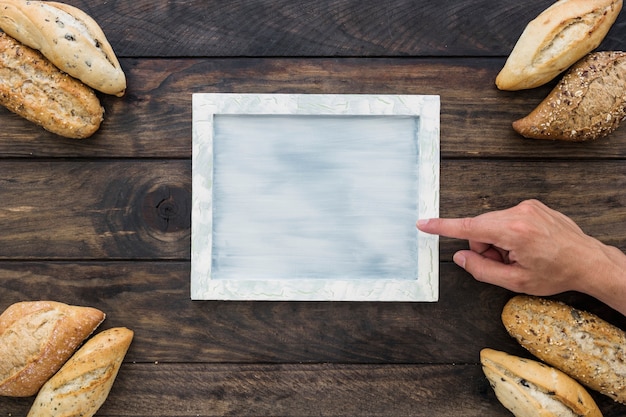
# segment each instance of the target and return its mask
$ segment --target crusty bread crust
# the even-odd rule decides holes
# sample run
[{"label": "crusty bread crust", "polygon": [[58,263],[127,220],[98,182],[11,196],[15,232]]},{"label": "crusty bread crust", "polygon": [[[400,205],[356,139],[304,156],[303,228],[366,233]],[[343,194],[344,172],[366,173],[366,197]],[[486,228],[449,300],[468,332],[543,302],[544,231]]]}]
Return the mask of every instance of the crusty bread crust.
[{"label": "crusty bread crust", "polygon": [[539,16],[529,23],[521,35],[505,64],[496,79],[496,86],[502,90],[517,90],[533,88],[547,83],[588,53],[598,47],[615,21],[622,7],[622,0],[559,0],[542,12]]},{"label": "crusty bread crust", "polygon": [[594,140],[608,135],[617,129],[626,116],[626,53],[614,51],[593,52],[574,65],[551,92],[528,116],[513,122],[513,129],[526,138],[554,140],[581,141]]},{"label": "crusty bread crust", "polygon": [[91,417],[95,414],[107,398],[133,337],[133,331],[122,327],[109,329],[97,334],[87,341],[43,387],[39,392],[29,412],[27,417],[72,417],[76,416]]},{"label": "crusty bread crust", "polygon": [[57,67],[91,87],[104,93],[119,96],[124,94],[126,87],[125,75],[105,35],[99,25],[91,17],[81,10],[71,5],[56,2],[46,1],[0,0],[0,29],[24,44],[39,51]]},{"label": "crusty bread crust", "polygon": [[11,111],[41,126],[50,132],[69,138],[87,138],[98,130],[103,119],[104,110],[93,90],[82,83],[59,70],[38,52],[20,43],[4,33],[0,33],[0,103]]},{"label": "crusty bread crust", "polygon": [[105,318],[104,312],[90,307],[71,306],[63,303],[48,301],[14,303],[0,315],[0,387],[0,395],[22,397],[34,395],[49,378],[67,361],[77,348],[97,327]]},{"label": "crusty bread crust", "polygon": [[516,416],[568,417],[603,417],[592,397],[579,383],[561,371],[536,361],[515,356],[489,348],[481,350],[480,357],[484,372],[500,402]]},{"label": "crusty bread crust", "polygon": [[618,328],[590,313],[576,309],[563,303],[538,297],[533,297],[520,295],[512,298],[505,306],[502,313],[502,320],[507,330],[521,345],[538,358],[564,372],[590,388],[606,395],[619,402],[626,404],[626,333]]}]

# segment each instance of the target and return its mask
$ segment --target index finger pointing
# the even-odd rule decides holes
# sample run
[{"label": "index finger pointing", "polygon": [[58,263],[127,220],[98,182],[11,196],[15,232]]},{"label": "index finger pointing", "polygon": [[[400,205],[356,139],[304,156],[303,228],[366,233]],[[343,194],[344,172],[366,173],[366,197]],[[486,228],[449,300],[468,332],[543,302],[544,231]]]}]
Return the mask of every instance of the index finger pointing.
[{"label": "index finger pointing", "polygon": [[432,219],[420,219],[417,223],[417,227],[420,231],[431,234],[435,234],[447,237],[461,239],[476,241],[492,244],[496,244],[497,234],[495,230],[486,226],[477,218],[468,218],[448,219],[434,218]]}]

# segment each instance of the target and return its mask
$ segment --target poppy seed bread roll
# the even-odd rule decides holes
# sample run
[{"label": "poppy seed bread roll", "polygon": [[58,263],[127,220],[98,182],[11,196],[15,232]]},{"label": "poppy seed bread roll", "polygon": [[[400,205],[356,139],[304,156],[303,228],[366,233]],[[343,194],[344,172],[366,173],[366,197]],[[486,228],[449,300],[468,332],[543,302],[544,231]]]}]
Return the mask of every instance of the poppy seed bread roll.
[{"label": "poppy seed bread roll", "polygon": [[610,397],[616,401],[626,404],[626,333],[591,313],[579,310],[560,302],[543,298],[519,295],[512,298],[505,306],[502,313],[502,321],[510,335],[532,354],[544,362],[564,372],[588,387]]},{"label": "poppy seed bread roll", "polygon": [[126,79],[116,56],[103,31],[94,19],[81,10],[71,5],[50,1],[0,0],[0,29],[22,43],[41,52],[53,64],[61,70],[96,90],[111,95],[122,96],[126,88]]},{"label": "poppy seed bread roll", "polygon": [[545,84],[567,69],[581,58],[598,47],[617,18],[622,8],[622,0],[558,0],[529,23],[520,36],[496,80],[497,87],[502,90],[517,90],[533,88]]},{"label": "poppy seed bread roll", "polygon": [[492,349],[483,349],[480,354],[483,371],[500,402],[517,417],[529,417],[533,416],[548,417],[603,417],[595,402],[588,392],[576,381],[561,371],[536,361],[523,358]]}]

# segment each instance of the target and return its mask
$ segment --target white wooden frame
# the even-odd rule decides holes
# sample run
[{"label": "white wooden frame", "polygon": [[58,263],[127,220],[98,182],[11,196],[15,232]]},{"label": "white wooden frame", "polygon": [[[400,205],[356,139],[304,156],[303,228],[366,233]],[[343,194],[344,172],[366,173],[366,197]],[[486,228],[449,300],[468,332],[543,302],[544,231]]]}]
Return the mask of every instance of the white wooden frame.
[{"label": "white wooden frame", "polygon": [[416,246],[415,277],[399,279],[389,277],[360,279],[328,278],[324,277],[279,279],[240,276],[235,279],[212,277],[213,232],[214,152],[215,119],[221,115],[289,116],[378,117],[409,117],[415,120],[414,136],[407,139],[415,142],[416,195],[414,196],[416,211],[414,220],[439,216],[439,117],[440,107],[439,96],[423,95],[328,95],[306,94],[193,94],[192,207],[191,287],[191,298],[197,300],[262,300],[335,301],[437,301],[439,272],[438,237],[418,232],[413,223],[406,226],[414,229]]}]

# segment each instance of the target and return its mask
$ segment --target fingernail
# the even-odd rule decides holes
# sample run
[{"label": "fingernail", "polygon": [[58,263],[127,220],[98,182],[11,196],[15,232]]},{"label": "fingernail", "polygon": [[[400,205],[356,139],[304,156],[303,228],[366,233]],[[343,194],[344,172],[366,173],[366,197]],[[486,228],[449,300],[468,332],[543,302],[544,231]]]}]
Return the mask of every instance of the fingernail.
[{"label": "fingernail", "polygon": [[428,224],[429,219],[419,219],[417,222],[417,227],[420,228]]},{"label": "fingernail", "polygon": [[464,269],[465,269],[466,259],[464,255],[460,253],[456,253],[453,257],[453,261],[459,266]]}]

